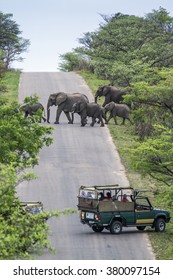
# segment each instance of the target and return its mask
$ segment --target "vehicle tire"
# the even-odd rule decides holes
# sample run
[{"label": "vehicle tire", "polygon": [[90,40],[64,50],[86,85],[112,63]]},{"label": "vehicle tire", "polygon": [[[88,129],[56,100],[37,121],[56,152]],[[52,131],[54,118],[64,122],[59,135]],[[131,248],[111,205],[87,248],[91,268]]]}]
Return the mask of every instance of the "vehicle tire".
[{"label": "vehicle tire", "polygon": [[164,232],[166,225],[165,220],[161,218],[159,220],[158,218],[155,222],[155,226],[154,224],[155,228],[155,231],[158,232]]},{"label": "vehicle tire", "polygon": [[113,234],[120,234],[122,230],[122,223],[119,221],[113,221],[110,227],[110,232]]},{"label": "vehicle tire", "polygon": [[95,232],[102,232],[104,228],[105,227],[99,226],[92,226],[92,230]]},{"label": "vehicle tire", "polygon": [[139,231],[143,231],[146,227],[147,226],[138,226],[136,227]]}]

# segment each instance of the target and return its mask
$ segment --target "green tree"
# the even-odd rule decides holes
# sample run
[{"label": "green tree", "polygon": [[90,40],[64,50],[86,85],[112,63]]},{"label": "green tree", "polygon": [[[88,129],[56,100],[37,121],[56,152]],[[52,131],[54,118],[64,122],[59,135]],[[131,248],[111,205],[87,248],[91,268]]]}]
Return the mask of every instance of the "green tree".
[{"label": "green tree", "polygon": [[[53,250],[48,238],[49,230],[49,225],[44,221],[53,216],[59,218],[61,214],[70,214],[75,212],[75,210],[65,209],[61,211],[49,211],[40,213],[35,215],[25,212],[19,199],[16,192],[16,186],[24,180],[30,180],[36,177],[32,172],[25,172],[26,168],[35,166],[38,162],[38,154],[41,148],[46,145],[49,146],[53,141],[51,137],[52,131],[52,127],[41,126],[36,122],[31,122],[30,119],[24,117],[22,112],[17,111],[20,105],[16,103],[16,104],[9,105],[5,98],[1,96],[0,101],[0,164],[0,259],[26,259],[30,258],[34,252],[38,254],[42,252],[43,249]],[[31,100],[37,97],[29,97],[26,100]]]},{"label": "green tree", "polygon": [[125,15],[118,13],[110,17],[102,16],[105,22],[100,25],[98,31],[84,34],[83,38],[79,38],[79,42],[83,46],[74,50],[87,55],[92,59],[95,72],[102,78],[108,79],[113,83],[119,85],[129,86],[132,82],[139,81],[144,70],[149,67],[171,67],[173,63],[172,34],[173,36],[173,18],[169,16],[168,12],[165,9],[161,8],[157,11],[153,11],[144,17]]},{"label": "green tree", "polygon": [[88,56],[73,52],[69,52],[59,56],[62,61],[59,65],[59,69],[62,71],[75,71],[83,69],[89,70],[93,69],[92,68],[89,57],[86,57]]},{"label": "green tree", "polygon": [[149,174],[159,180],[172,185],[172,138],[171,138],[173,127],[172,121],[173,109],[173,73],[172,69],[173,65],[173,50],[172,46],[173,40],[173,19],[165,9],[161,7],[157,10],[154,10],[143,17],[118,13],[110,16],[101,15],[103,20],[96,32],[87,32],[79,40],[80,46],[74,50],[75,52],[89,57],[94,70],[98,77],[110,81],[112,85],[129,88],[130,93],[125,96],[124,103],[131,104],[134,123],[134,133],[138,135],[139,142],[137,147],[132,151],[132,160],[136,169],[144,174]]},{"label": "green tree", "polygon": [[135,124],[136,131],[140,138],[142,140],[149,136],[153,136],[155,132],[153,125],[157,124],[161,125],[167,128],[173,128],[172,120],[173,114],[173,104],[172,100],[173,90],[173,70],[164,68],[165,69],[159,70],[156,68],[148,68],[143,74],[145,81],[132,84],[131,89],[131,94],[127,95],[124,101],[129,104],[133,104],[133,116]]},{"label": "green tree", "polygon": [[0,157],[0,162],[6,164],[12,164],[16,167],[25,168],[23,167],[33,166],[39,162],[37,156],[40,149],[45,145],[49,146],[52,142],[52,138],[50,136],[52,129],[51,127],[40,126],[37,121],[32,123],[27,119],[23,117],[23,113],[19,113],[17,109],[20,107],[16,104],[8,105],[7,101],[1,99],[0,102],[0,148],[1,152]]},{"label": "green tree", "polygon": [[8,165],[0,164],[0,259],[29,258],[30,253],[35,249],[39,252],[43,248],[49,246],[47,238],[48,230],[48,226],[44,223],[40,216],[42,215],[35,216],[25,213],[17,197],[15,192],[15,188],[17,183],[17,176],[16,172],[13,167]]},{"label": "green tree", "polygon": [[[1,153],[0,160],[0,259],[10,259],[28,257],[31,251],[35,250],[38,252],[42,249],[47,247],[51,248],[47,238],[49,229],[47,225],[43,220],[42,216],[48,217],[54,214],[49,213],[44,213],[37,216],[25,213],[16,194],[16,187],[18,183],[24,180],[29,180],[35,176],[31,173],[23,173],[25,168],[33,166],[37,164],[38,160],[37,156],[40,149],[45,145],[49,146],[52,142],[51,134],[53,130],[49,127],[43,127],[38,125],[38,123],[32,123],[24,117],[22,113],[18,112],[18,104],[9,105],[5,98],[1,96],[0,101],[0,149]],[[55,215],[59,215],[56,212]]]},{"label": "green tree", "polygon": [[21,33],[22,33],[19,28],[19,25],[13,20],[12,19],[13,15],[11,14],[4,14],[0,11],[0,48],[3,52],[3,60],[5,68],[8,69],[13,61],[22,61],[23,59],[21,56],[22,53],[25,52],[30,44],[29,40],[21,37]]},{"label": "green tree", "polygon": [[21,178],[16,174],[16,171],[13,166],[8,165],[0,164],[0,260],[8,259],[30,259],[34,253],[41,254],[43,249],[47,249],[52,251],[53,249],[48,239],[49,227],[45,220],[53,216],[59,218],[61,214],[67,215],[75,212],[73,211],[75,210],[65,209],[62,211],[55,211],[43,212],[35,215],[25,212],[16,194],[16,185],[21,182]]},{"label": "green tree", "polygon": [[0,95],[6,91],[6,87],[3,82],[2,79],[4,77],[5,69],[4,71],[5,68],[3,58],[3,52],[0,48]]},{"label": "green tree", "polygon": [[155,125],[154,130],[155,128],[155,136],[146,140],[141,143],[137,143],[134,148],[130,149],[130,153],[131,153],[135,170],[140,171],[144,175],[148,174],[157,180],[163,182],[168,185],[173,185],[173,160],[172,162],[173,156],[173,129],[169,129],[159,125]]}]

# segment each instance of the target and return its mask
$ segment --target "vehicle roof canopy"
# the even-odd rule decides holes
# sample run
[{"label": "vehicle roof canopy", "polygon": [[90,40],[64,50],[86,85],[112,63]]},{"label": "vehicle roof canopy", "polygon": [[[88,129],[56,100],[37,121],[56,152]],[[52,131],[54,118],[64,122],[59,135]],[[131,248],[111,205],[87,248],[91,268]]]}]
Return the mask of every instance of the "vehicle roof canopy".
[{"label": "vehicle roof canopy", "polygon": [[93,191],[108,190],[116,190],[114,189],[119,190],[124,190],[129,189],[133,190],[135,189],[129,186],[130,187],[121,187],[117,184],[114,185],[110,185],[98,186],[82,186],[81,185],[80,190],[88,190]]},{"label": "vehicle roof canopy", "polygon": [[98,192],[103,191],[103,192],[107,190],[112,191],[114,190],[116,193],[120,191],[123,192],[126,190],[130,190],[133,195],[136,196],[140,194],[142,192],[149,192],[149,190],[145,189],[136,189],[130,186],[126,187],[121,187],[117,184],[113,185],[107,185],[99,186],[101,185],[89,186],[84,186],[82,185],[79,189],[79,194],[81,190],[86,191],[90,191],[94,192],[92,191]]}]

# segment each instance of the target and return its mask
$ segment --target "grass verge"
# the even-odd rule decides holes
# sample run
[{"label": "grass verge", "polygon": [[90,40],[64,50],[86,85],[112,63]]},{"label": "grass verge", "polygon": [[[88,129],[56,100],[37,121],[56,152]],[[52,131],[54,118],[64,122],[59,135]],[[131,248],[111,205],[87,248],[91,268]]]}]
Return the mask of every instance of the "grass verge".
[{"label": "grass verge", "polygon": [[[108,126],[113,140],[116,146],[121,158],[121,160],[126,170],[126,174],[128,178],[130,185],[136,188],[147,189],[151,190],[150,199],[154,207],[161,208],[165,209],[171,212],[171,217],[173,217],[173,204],[170,204],[167,199],[169,195],[173,197],[173,189],[158,184],[149,177],[142,178],[141,175],[133,170],[132,165],[131,159],[127,151],[127,148],[131,148],[137,140],[133,130],[133,126],[126,122],[125,126],[115,126],[112,119]],[[152,245],[153,249],[156,259],[165,260],[173,260],[173,218],[171,222],[166,225],[166,231],[163,233],[157,233],[152,230],[148,232],[149,238]],[[103,85],[109,82],[104,80],[100,80],[93,74],[82,71],[78,72],[84,79],[90,88],[94,95],[99,85]],[[100,104],[104,101],[100,100]]]},{"label": "grass verge", "polygon": [[3,79],[1,81],[5,87],[6,88],[6,92],[4,94],[8,99],[10,103],[15,101],[16,103],[18,100],[18,89],[19,85],[20,73],[19,71],[9,71],[5,73]]}]

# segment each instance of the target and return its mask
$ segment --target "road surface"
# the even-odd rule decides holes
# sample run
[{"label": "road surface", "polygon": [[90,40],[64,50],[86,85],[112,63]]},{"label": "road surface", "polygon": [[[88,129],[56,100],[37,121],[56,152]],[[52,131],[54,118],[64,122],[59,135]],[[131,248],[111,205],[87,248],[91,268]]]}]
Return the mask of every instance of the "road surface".
[{"label": "road surface", "polygon": [[[118,153],[112,141],[107,127],[100,127],[97,123],[94,127],[90,127],[89,124],[85,127],[80,127],[80,120],[78,116],[75,116],[75,120],[73,125],[68,125],[66,117],[62,112],[59,125],[54,125],[56,108],[52,106],[50,120],[51,124],[54,128],[53,138],[54,142],[50,147],[46,147],[41,150],[39,157],[39,165],[33,169],[39,178],[31,182],[25,182],[18,186],[18,193],[21,200],[36,201],[42,201],[44,205],[45,210],[61,210],[65,208],[76,208],[77,202],[77,198],[79,186],[84,185],[88,186],[93,185],[118,184],[121,186],[127,186],[129,185],[124,168],[121,163]],[[42,256],[35,257],[38,259],[77,260],[125,260],[152,259],[154,258],[148,237],[146,232],[140,232],[135,229],[123,229],[122,235],[111,235],[109,231],[104,231],[99,234],[95,233],[87,226],[80,223],[78,214],[67,216],[61,216],[61,219],[52,218],[49,222],[51,229],[50,238],[52,245],[55,248],[56,254],[44,251]],[[92,102],[93,97],[88,87],[80,76],[74,73],[63,73],[59,72],[51,73],[28,73],[21,73],[19,92],[19,101],[23,102],[25,96],[36,93],[40,97],[40,101],[46,109],[47,101],[49,94],[61,91],[69,93],[76,92],[80,92],[86,94]]]}]

